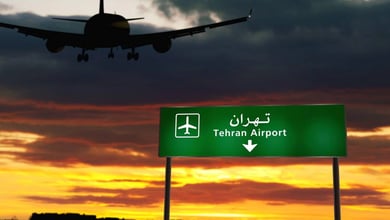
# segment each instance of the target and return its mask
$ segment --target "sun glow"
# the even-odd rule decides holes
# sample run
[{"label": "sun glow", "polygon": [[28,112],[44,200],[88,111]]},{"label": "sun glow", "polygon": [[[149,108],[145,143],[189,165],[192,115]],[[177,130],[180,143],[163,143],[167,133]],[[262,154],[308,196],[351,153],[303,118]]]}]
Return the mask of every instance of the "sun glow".
[{"label": "sun glow", "polygon": [[27,144],[35,142],[40,139],[44,137],[43,136],[36,134],[23,132],[13,131],[0,131],[0,144],[5,143],[12,143]]},{"label": "sun glow", "polygon": [[383,136],[387,138],[388,139],[390,139],[390,127],[381,127],[371,131],[361,131],[349,130],[348,132],[348,136],[351,137],[361,137],[378,136]]},{"label": "sun glow", "polygon": [[[164,175],[163,160],[160,167],[122,167],[108,166],[94,167],[81,164],[66,168],[42,166],[38,164],[28,164],[13,160],[12,155],[25,151],[27,145],[36,142],[46,137],[34,133],[11,131],[0,131],[0,147],[2,170],[0,170],[0,179],[2,179],[2,198],[12,202],[0,207],[0,214],[13,215],[8,210],[28,209],[29,212],[57,212],[62,211],[92,214],[102,217],[113,217],[147,219],[161,219],[163,207],[164,189]],[[226,203],[216,203],[225,200],[212,197],[216,195],[224,197],[218,189],[217,184],[231,190],[232,196],[237,197],[237,191],[255,190],[250,186],[284,187],[293,188],[297,190],[308,188],[315,190],[332,188],[332,178],[331,159],[328,164],[271,166],[273,165],[253,166],[249,167],[240,165],[214,168],[194,167],[172,167],[172,217],[179,219],[248,219],[313,219],[304,211],[308,208],[303,204],[288,204],[277,200],[267,203],[261,199],[257,200],[244,197],[240,199],[228,199]],[[341,190],[362,190],[370,186],[378,192],[388,194],[388,186],[390,179],[387,175],[377,175],[388,173],[389,166],[366,167],[340,164]],[[388,137],[390,133],[390,127],[384,127],[373,131],[351,131],[347,134],[351,137],[368,137],[373,136]],[[374,206],[346,206],[344,208],[347,217],[355,217],[357,212],[374,212],[379,208]],[[311,205],[312,213],[316,213],[315,219],[327,219],[324,214],[331,212],[332,206],[328,205]],[[192,190],[205,195],[195,203],[189,203],[190,199],[185,198],[194,196]],[[127,205],[117,198],[127,201],[143,201],[148,203],[144,206],[131,204]],[[130,157],[142,158],[146,155],[131,151],[123,151]],[[361,179],[376,179],[375,183],[361,183]],[[214,193],[203,188],[205,186],[212,186],[217,187]],[[257,210],[267,210],[266,214]],[[174,160],[183,160],[176,157]]]},{"label": "sun glow", "polygon": [[33,143],[43,138],[43,136],[36,134],[23,132],[11,131],[0,131],[0,153],[21,153],[26,152],[26,150],[23,146],[28,144]]}]

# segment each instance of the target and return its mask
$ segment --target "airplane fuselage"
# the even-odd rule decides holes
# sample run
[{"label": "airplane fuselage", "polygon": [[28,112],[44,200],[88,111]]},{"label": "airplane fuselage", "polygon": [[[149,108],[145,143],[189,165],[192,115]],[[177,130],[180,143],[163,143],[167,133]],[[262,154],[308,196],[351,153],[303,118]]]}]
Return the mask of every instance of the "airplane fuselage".
[{"label": "airplane fuselage", "polygon": [[[154,50],[159,53],[166,53],[172,48],[172,40],[180,37],[189,36],[200,33],[206,32],[206,29],[211,29],[233,24],[247,21],[251,17],[252,9],[247,16],[199,26],[175,30],[143,34],[130,35],[130,21],[143,19],[143,17],[131,18],[127,18],[115,14],[105,13],[104,6],[104,0],[99,0],[99,12],[87,20],[74,18],[55,18],[53,19],[68,21],[85,23],[84,29],[84,33],[76,33],[64,32],[52,30],[48,30],[23,26],[0,22],[0,27],[15,29],[20,33],[32,36],[46,40],[46,47],[49,52],[53,53],[57,53],[63,50],[65,46],[77,47],[82,49],[81,53],[76,57],[78,62],[84,61],[87,62],[89,57],[86,51],[101,48],[110,48],[108,58],[114,58],[113,48],[120,47],[123,49],[132,49],[127,54],[127,60],[138,60],[139,54],[134,50],[138,47],[148,45],[152,45]],[[186,134],[189,133],[188,129],[197,129],[192,126],[186,124]]]},{"label": "airplane fuselage", "polygon": [[89,39],[90,43],[97,47],[114,47],[126,40],[130,33],[130,26],[127,20],[123,16],[112,14],[104,13],[102,14],[97,14],[91,17],[87,22],[85,26],[84,31],[85,36]]}]

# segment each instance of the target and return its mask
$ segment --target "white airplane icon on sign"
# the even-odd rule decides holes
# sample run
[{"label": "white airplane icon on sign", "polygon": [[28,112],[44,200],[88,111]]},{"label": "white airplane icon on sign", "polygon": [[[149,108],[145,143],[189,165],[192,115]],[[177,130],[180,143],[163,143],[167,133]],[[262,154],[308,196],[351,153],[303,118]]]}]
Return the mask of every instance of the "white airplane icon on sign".
[{"label": "white airplane icon on sign", "polygon": [[[175,125],[176,129],[175,136],[177,138],[199,138],[199,134],[200,114],[196,113],[180,113],[176,115]],[[185,131],[183,133],[182,129],[183,130]],[[185,118],[185,123],[184,121]]]},{"label": "white airplane icon on sign", "polygon": [[190,135],[189,129],[197,129],[197,127],[190,124],[189,121],[189,116],[186,116],[186,124],[183,125],[177,128],[180,129],[178,130],[185,129],[185,133],[183,134]]}]

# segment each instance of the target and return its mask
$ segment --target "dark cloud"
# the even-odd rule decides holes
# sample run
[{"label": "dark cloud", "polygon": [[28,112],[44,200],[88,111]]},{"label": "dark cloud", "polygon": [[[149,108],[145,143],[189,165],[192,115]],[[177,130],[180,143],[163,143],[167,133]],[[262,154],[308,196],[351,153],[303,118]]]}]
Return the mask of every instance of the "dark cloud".
[{"label": "dark cloud", "polygon": [[[341,1],[244,1],[239,4],[235,1],[166,1],[162,2],[154,1],[165,11],[174,6],[186,13],[208,11],[214,11],[226,19],[245,15],[252,6],[255,12],[250,22],[210,31],[204,34],[175,40],[171,51],[162,55],[155,53],[151,47],[140,48],[141,58],[139,62],[125,62],[125,52],[116,49],[116,60],[106,60],[108,50],[102,49],[90,52],[91,62],[80,64],[75,62],[75,58],[80,49],[66,48],[62,54],[49,54],[44,47],[44,41],[20,35],[11,30],[0,30],[5,37],[1,43],[1,76],[0,91],[18,98],[71,103],[114,104],[130,104],[141,103],[199,101],[255,93],[261,93],[293,91],[306,91],[314,89],[340,89],[349,88],[360,89],[389,87],[389,64],[390,38],[388,10],[390,3],[374,4],[348,4]],[[30,14],[19,14],[11,16],[2,16],[2,20],[20,24],[27,20],[29,25],[68,30],[68,23]],[[133,23],[135,33],[145,33],[157,30],[151,26]],[[204,13],[201,23],[207,22],[208,13]],[[73,29],[80,31],[83,27],[78,27]]]},{"label": "dark cloud", "polygon": [[[355,4],[351,1],[273,0],[252,1],[214,0],[181,1],[177,0],[163,1],[153,1],[165,16],[175,19],[171,8],[176,7],[186,14],[195,12],[199,14],[199,24],[212,22],[211,12],[216,12],[223,20],[246,15],[250,8],[254,9],[253,17],[249,22],[212,30],[200,35],[174,40],[172,49],[166,54],[157,54],[150,46],[137,49],[141,56],[139,62],[126,62],[126,52],[115,48],[115,60],[107,60],[108,48],[89,52],[90,63],[76,63],[76,55],[82,50],[68,47],[60,54],[51,54],[46,50],[44,41],[31,37],[25,37],[14,30],[0,29],[0,131],[17,131],[37,134],[45,137],[33,143],[9,142],[27,150],[23,152],[0,152],[8,157],[27,163],[66,167],[82,164],[90,166],[143,167],[163,167],[165,158],[158,158],[158,111],[160,106],[184,105],[259,105],[280,104],[345,103],[348,129],[370,131],[390,125],[390,105],[388,96],[390,85],[390,29],[390,2]],[[318,188],[303,188],[281,183],[265,183],[243,180],[218,183],[189,184],[182,186],[174,184],[171,199],[178,203],[206,203],[221,204],[246,200],[263,201],[270,205],[304,204],[319,205],[332,205],[332,189],[328,187]],[[148,187],[140,189],[113,189],[77,187],[70,190],[71,196],[67,197],[28,196],[27,199],[44,203],[69,204],[101,203],[116,207],[159,206],[163,200],[163,183],[159,181],[150,182],[144,181]],[[173,167],[184,167],[222,168],[232,166],[280,166],[298,164],[331,164],[330,158],[173,158]],[[340,159],[340,165],[388,165],[389,145],[388,137],[382,136],[348,137],[348,157]],[[342,189],[342,205],[371,206],[388,209],[390,205],[384,189],[375,189],[360,185]],[[12,15],[0,15],[1,22],[65,31],[82,32],[83,28],[80,24],[58,21],[32,14],[24,13]],[[151,24],[133,23],[132,33],[144,33],[160,31]],[[143,180],[127,179],[108,179],[99,182],[138,182]],[[379,170],[365,169],[360,172],[373,174]],[[389,174],[387,169],[377,175]],[[0,2],[0,12],[4,7]]]},{"label": "dark cloud", "polygon": [[[156,160],[158,153],[158,139],[159,107],[171,105],[173,103],[165,103],[150,105],[106,106],[71,104],[62,104],[46,102],[0,100],[0,118],[1,130],[8,131],[17,131],[36,134],[45,137],[33,143],[22,144],[27,152],[11,153],[19,160],[31,163],[42,163],[57,166],[72,166],[80,163],[95,166],[163,166],[163,159]],[[346,108],[347,127],[352,130],[363,131],[373,131],[389,124],[390,113],[389,104],[380,100],[387,100],[388,89],[383,89],[377,90],[355,90],[296,92],[287,95],[278,93],[263,95],[254,95],[204,102],[187,103],[183,105],[240,105],[283,104],[325,103],[344,103]],[[342,164],[388,164],[389,142],[387,136],[370,136],[366,137],[348,137],[348,157],[340,160]],[[183,167],[192,166],[210,168],[208,167],[245,166],[256,166],[263,165],[280,166],[290,164],[330,164],[330,159],[308,158],[280,158],[244,159],[236,158],[188,159],[175,159],[175,166]],[[368,100],[362,104],[360,99]]]},{"label": "dark cloud", "polygon": [[[150,187],[138,189],[137,188],[131,189],[110,189],[87,187],[76,187],[69,191],[73,194],[79,193],[83,195],[77,195],[66,198],[38,196],[31,196],[25,197],[28,199],[38,201],[45,203],[68,204],[83,204],[91,202],[98,203],[102,203],[107,206],[114,207],[126,207],[130,206],[143,207],[154,207],[159,205],[163,199],[164,195],[164,191],[162,187]],[[93,194],[113,194],[110,196],[96,196]]]},{"label": "dark cloud", "polygon": [[130,142],[118,145],[114,143],[108,145],[91,143],[86,143],[82,141],[74,140],[59,140],[47,139],[49,140],[39,141],[33,144],[27,145],[28,149],[27,152],[18,154],[16,160],[21,160],[23,161],[62,167],[67,166],[74,166],[80,164],[86,164],[92,166],[131,166],[138,167],[149,166],[158,167],[163,165],[163,160],[157,158],[157,150],[155,146],[141,145],[141,146]]},{"label": "dark cloud", "polygon": [[[175,204],[181,204],[185,203],[194,204],[220,204],[237,202],[241,202],[246,200],[263,201],[270,205],[289,205],[294,204],[317,205],[327,205],[331,206],[333,203],[333,192],[332,188],[303,188],[281,183],[273,183],[257,182],[246,180],[232,181],[218,183],[198,183],[172,187],[171,198]],[[130,189],[110,189],[87,187],[76,187],[69,191],[77,195],[66,198],[59,198],[35,196],[29,196],[28,199],[40,201],[46,203],[71,204],[81,204],[89,202],[94,202],[103,203],[110,206],[153,206],[163,201],[164,191],[163,184],[157,187],[138,188]],[[390,201],[386,199],[386,193],[364,186],[358,186],[348,189],[342,189],[341,198],[343,205],[360,206],[365,205],[383,208],[390,208]],[[94,194],[113,194],[110,196],[91,196]],[[80,197],[77,193],[83,194]]]},{"label": "dark cloud", "polygon": [[[377,164],[388,164],[388,159],[383,155],[388,155],[390,152],[390,142],[388,137],[384,136],[382,137],[376,137],[354,138],[349,138],[348,144],[348,148],[349,152],[348,157],[349,162],[355,164],[367,164],[371,161],[376,161]],[[378,154],[376,152],[372,152],[374,151],[382,152]]]},{"label": "dark cloud", "polygon": [[[32,144],[25,145],[28,151],[21,153],[10,153],[15,156],[15,160],[21,160],[30,163],[39,164],[48,164],[52,166],[74,166],[80,164],[84,164],[92,166],[119,166],[142,167],[146,166],[153,167],[160,167],[164,165],[164,160],[157,157],[158,153],[158,149],[157,138],[155,143],[149,144],[145,144],[135,141],[135,137],[129,134],[126,141],[119,143],[114,140],[110,143],[93,142],[89,143],[84,140],[72,140],[47,138]],[[298,164],[327,164],[331,166],[331,158],[229,158],[174,158],[174,167],[194,167],[213,168],[239,166],[280,166]],[[340,159],[340,165],[385,165],[389,164],[388,158],[389,148],[389,140],[385,137],[371,137],[369,138],[348,138],[348,157]],[[109,129],[106,133],[102,135],[115,137]]]}]

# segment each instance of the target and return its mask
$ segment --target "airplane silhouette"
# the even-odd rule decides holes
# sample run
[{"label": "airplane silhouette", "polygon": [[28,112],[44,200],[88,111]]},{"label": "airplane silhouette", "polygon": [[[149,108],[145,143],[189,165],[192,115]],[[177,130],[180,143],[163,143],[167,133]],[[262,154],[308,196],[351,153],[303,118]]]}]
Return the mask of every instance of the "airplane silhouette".
[{"label": "airplane silhouette", "polygon": [[191,36],[200,33],[205,32],[207,28],[217,28],[223,26],[247,21],[251,17],[252,9],[247,16],[215,23],[199,26],[183,29],[145,34],[130,34],[130,28],[129,21],[144,19],[142,18],[133,18],[127,19],[120,15],[104,13],[104,0],[100,0],[99,13],[91,17],[87,20],[78,19],[54,18],[60,20],[85,23],[84,33],[82,34],[54,31],[10,24],[0,22],[0,27],[15,29],[20,33],[40,38],[46,40],[46,48],[53,53],[57,53],[63,50],[65,46],[69,46],[81,48],[82,52],[77,57],[78,62],[84,61],[87,62],[89,57],[86,51],[98,48],[110,48],[108,58],[114,58],[114,54],[112,48],[117,47],[124,49],[131,49],[131,52],[128,52],[127,57],[128,60],[139,60],[139,54],[135,52],[135,48],[147,45],[152,45],[155,51],[162,53],[169,51],[172,45],[172,39],[187,36]]},{"label": "airplane silhouette", "polygon": [[183,125],[178,127],[178,130],[185,129],[185,133],[183,134],[188,135],[190,134],[189,129],[197,129],[197,127],[190,124],[189,121],[189,116],[186,116],[186,124]]}]

